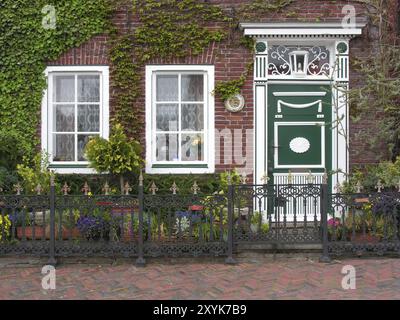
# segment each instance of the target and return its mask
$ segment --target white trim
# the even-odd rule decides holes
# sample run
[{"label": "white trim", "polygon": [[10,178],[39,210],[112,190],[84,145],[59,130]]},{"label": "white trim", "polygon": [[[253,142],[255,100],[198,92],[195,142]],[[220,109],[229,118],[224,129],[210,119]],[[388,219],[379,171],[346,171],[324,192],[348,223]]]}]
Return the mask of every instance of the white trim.
[{"label": "white trim", "polygon": [[[206,173],[213,173],[215,170],[215,131],[214,133],[215,121],[214,113],[215,106],[214,97],[212,93],[215,86],[215,73],[214,66],[210,65],[146,65],[145,90],[146,97],[145,101],[146,109],[146,173],[153,174],[167,174],[171,173],[178,174],[186,174],[191,173],[195,174]],[[184,161],[158,162],[154,161],[153,156],[155,148],[155,140],[152,129],[154,125],[152,113],[153,111],[153,94],[152,90],[155,86],[154,81],[156,72],[184,73],[185,72],[205,74],[205,92],[207,93],[204,98],[205,111],[204,144],[205,148],[204,161]],[[153,166],[158,164],[163,165],[171,164],[171,168],[157,168]],[[206,165],[206,168],[195,168],[196,165]],[[186,167],[172,167],[177,165],[183,165]],[[193,168],[189,165],[194,165]]]},{"label": "white trim", "polygon": [[313,96],[326,96],[327,92],[274,92],[273,95],[277,97],[281,97],[283,96],[290,97],[294,97]]},{"label": "white trim", "polygon": [[325,122],[310,122],[304,121],[306,122],[274,122],[274,143],[277,147],[279,144],[278,127],[281,126],[299,125],[310,126],[315,126],[319,125],[321,128],[321,163],[318,165],[279,165],[278,158],[278,150],[279,149],[275,148],[274,153],[274,157],[275,169],[279,169],[302,168],[325,168]]},{"label": "white trim", "polygon": [[[67,164],[73,166],[78,164],[87,166],[88,162],[80,161],[52,161],[51,150],[52,139],[51,128],[52,120],[49,114],[49,109],[52,98],[48,92],[52,93],[52,74],[55,73],[75,74],[80,73],[100,73],[100,86],[101,88],[99,106],[100,104],[100,136],[104,138],[108,139],[109,135],[109,66],[48,66],[44,72],[47,83],[47,89],[44,90],[41,107],[41,144],[42,150],[49,153],[51,169],[58,173],[64,173],[68,174],[72,173],[83,174],[90,174],[96,172],[90,168],[67,168],[63,166]],[[56,166],[60,164],[60,168]]]},{"label": "white trim", "polygon": [[255,133],[260,132],[260,134],[254,134],[254,157],[255,161],[254,174],[254,181],[259,184],[263,184],[262,177],[268,173],[268,168],[265,159],[267,159],[267,127],[265,126],[265,122],[267,118],[268,109],[267,106],[267,84],[254,84],[254,103],[255,107],[254,118],[254,123]]},{"label": "white trim", "polygon": [[[264,42],[267,48],[264,52],[256,53],[254,57],[255,68],[254,73],[254,102],[255,110],[254,114],[255,122],[255,135],[257,143],[254,147],[254,153],[258,156],[254,160],[254,181],[261,183],[260,177],[264,174],[260,168],[267,168],[268,158],[267,145],[262,145],[258,137],[263,134],[268,125],[268,116],[262,119],[259,107],[263,108],[263,101],[268,99],[268,89],[267,84],[315,84],[332,86],[332,78],[325,76],[315,76],[301,80],[290,77],[283,79],[266,74],[265,67],[268,63],[268,47],[275,44],[288,45],[292,44],[313,45],[323,45],[330,49],[330,65],[333,65],[338,57],[340,70],[332,74],[334,84],[340,84],[348,88],[349,74],[349,39],[362,34],[362,28],[366,26],[365,21],[358,21],[354,29],[344,29],[340,22],[332,23],[241,23],[240,27],[246,35],[256,38],[258,42]],[[349,143],[348,139],[349,125],[349,108],[347,102],[341,100],[338,116],[334,107],[332,107],[332,121],[343,116],[342,122],[347,139],[337,134],[337,125],[332,131],[332,171],[340,169],[345,173],[332,175],[332,187],[337,181],[342,182],[346,180],[346,175],[349,171],[349,151],[347,147]],[[255,91],[256,86],[262,85],[266,86],[265,94],[266,98],[259,102]],[[347,51],[342,53],[337,52],[337,45],[343,41],[347,46]],[[337,94],[337,90],[332,89],[332,101]],[[258,155],[262,152],[266,154],[265,159]],[[265,110],[265,115],[268,111],[268,101]],[[323,115],[317,115],[317,118],[323,118]]]},{"label": "white trim", "polygon": [[282,106],[290,107],[289,108],[301,109],[308,108],[316,104],[318,104],[318,112],[321,113],[322,111],[322,100],[318,100],[310,103],[304,104],[293,104],[285,102],[281,100],[278,100],[277,112],[281,114]]},{"label": "white trim", "polygon": [[244,35],[256,37],[308,37],[306,36],[330,38],[331,37],[338,37],[351,38],[362,34],[362,28],[367,24],[363,22],[356,24],[355,28],[343,28],[342,23],[240,23],[239,28],[244,31]]}]

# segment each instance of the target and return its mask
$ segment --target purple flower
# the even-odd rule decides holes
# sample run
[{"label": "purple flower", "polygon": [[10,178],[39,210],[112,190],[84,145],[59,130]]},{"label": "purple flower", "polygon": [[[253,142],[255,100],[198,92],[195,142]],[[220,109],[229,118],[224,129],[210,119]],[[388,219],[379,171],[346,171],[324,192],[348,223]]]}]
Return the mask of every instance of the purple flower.
[{"label": "purple flower", "polygon": [[89,238],[93,238],[101,236],[102,230],[103,232],[107,231],[108,227],[108,223],[102,218],[100,217],[82,216],[78,219],[77,223],[77,227],[81,233],[85,236]]}]

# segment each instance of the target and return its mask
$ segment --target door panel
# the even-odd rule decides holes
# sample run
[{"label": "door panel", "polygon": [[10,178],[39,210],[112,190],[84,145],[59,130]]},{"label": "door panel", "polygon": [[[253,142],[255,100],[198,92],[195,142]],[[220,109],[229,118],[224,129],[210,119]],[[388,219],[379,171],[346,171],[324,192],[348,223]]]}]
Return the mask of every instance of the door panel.
[{"label": "door panel", "polygon": [[[322,176],[324,169],[331,170],[331,154],[332,150],[331,139],[331,112],[332,98],[329,85],[311,84],[268,84],[268,165],[270,177],[274,183],[278,183],[277,177],[285,176],[290,169],[296,181],[310,170],[317,176]],[[278,182],[282,183],[281,177]]]}]

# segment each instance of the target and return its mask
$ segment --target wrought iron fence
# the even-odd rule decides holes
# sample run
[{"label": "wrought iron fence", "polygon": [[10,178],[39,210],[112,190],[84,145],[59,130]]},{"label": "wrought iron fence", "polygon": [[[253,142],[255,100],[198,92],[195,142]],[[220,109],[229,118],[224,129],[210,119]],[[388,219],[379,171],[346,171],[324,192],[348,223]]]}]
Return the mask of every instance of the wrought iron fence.
[{"label": "wrought iron fence", "polygon": [[291,243],[321,243],[321,198],[322,184],[308,184],[262,185],[244,185],[234,186],[233,205],[234,203],[234,219],[235,223],[234,234],[235,241],[240,242],[250,242]]},{"label": "wrought iron fence", "polygon": [[242,184],[236,185],[229,184],[227,191],[213,194],[201,194],[195,182],[191,194],[180,194],[175,182],[168,193],[159,192],[154,184],[145,192],[141,176],[137,194],[132,195],[130,185],[126,184],[122,195],[109,195],[110,188],[106,185],[103,189],[104,195],[91,195],[89,186],[85,184],[82,195],[69,195],[69,187],[65,184],[61,194],[56,194],[53,180],[48,194],[42,194],[38,187],[38,195],[22,195],[18,188],[16,195],[0,195],[0,254],[35,255],[49,257],[49,263],[56,263],[56,258],[74,256],[121,256],[135,258],[138,265],[144,265],[146,257],[179,256],[225,256],[228,263],[234,263],[233,254],[238,244],[320,244],[322,248],[322,261],[329,261],[330,256],[348,253],[355,254],[370,253],[375,254],[400,253],[400,192],[381,192],[363,194],[328,193],[328,184],[295,184],[273,185],[268,183],[261,185]]},{"label": "wrought iron fence", "polygon": [[178,187],[174,184],[169,194],[157,193],[157,188],[153,183],[149,194],[145,194],[141,176],[137,195],[130,195],[131,187],[126,183],[123,195],[110,195],[108,186],[105,186],[103,195],[92,195],[89,186],[85,184],[82,195],[68,195],[69,189],[66,184],[62,189],[62,195],[56,195],[53,181],[48,195],[21,195],[19,190],[17,195],[0,195],[0,255],[11,254],[29,254],[49,257],[49,263],[55,263],[58,257],[81,256],[101,256],[112,257],[116,256],[135,257],[138,264],[145,264],[145,257],[172,256],[199,256],[203,255],[222,256],[228,255],[229,220],[227,206],[229,202],[225,194],[200,194],[198,186],[194,184],[192,195],[182,195],[177,193]]},{"label": "wrought iron fence", "polygon": [[332,194],[329,199],[330,205],[328,211],[327,232],[328,242],[328,253],[331,255],[341,255],[347,252],[359,255],[369,253],[381,255],[388,253],[400,254],[400,192],[379,192],[367,193],[345,194]]}]

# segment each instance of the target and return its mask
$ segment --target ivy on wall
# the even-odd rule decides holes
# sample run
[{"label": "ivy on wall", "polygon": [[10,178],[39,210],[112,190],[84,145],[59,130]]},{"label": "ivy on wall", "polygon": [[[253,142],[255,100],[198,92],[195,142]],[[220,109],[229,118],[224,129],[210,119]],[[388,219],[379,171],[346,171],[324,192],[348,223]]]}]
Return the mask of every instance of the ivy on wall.
[{"label": "ivy on wall", "polygon": [[55,59],[70,48],[76,47],[88,40],[95,35],[105,32],[109,24],[111,9],[109,0],[53,0],[52,4],[55,9],[55,29],[44,28],[42,22],[45,17],[41,10],[50,3],[46,0],[1,0],[0,5],[0,120],[2,128],[6,128],[19,136],[19,142],[26,153],[32,155],[38,143],[37,130],[40,119],[40,108],[43,91],[46,87],[44,72],[47,62]]},{"label": "ivy on wall", "polygon": [[[142,69],[146,63],[155,58],[168,59],[198,55],[213,42],[220,42],[227,39],[229,32],[234,31],[239,21],[251,18],[255,18],[270,12],[279,10],[291,3],[294,0],[255,0],[240,6],[237,11],[225,10],[221,7],[205,1],[193,0],[132,0],[133,18],[140,22],[127,32],[116,31],[111,40],[111,60],[114,65],[113,85],[118,91],[114,108],[115,113],[113,119],[124,125],[126,131],[132,135],[137,135],[143,127],[135,111],[142,109],[138,100],[142,89],[140,84]],[[252,68],[252,62],[246,68],[238,79],[217,82],[214,93],[223,99],[239,92]],[[242,45],[253,51],[254,43],[252,39],[242,37],[236,44],[238,46]],[[210,23],[217,26],[213,28],[209,28]]]},{"label": "ivy on wall", "polygon": [[[281,9],[294,0],[272,0],[268,1],[254,0],[234,11],[228,10],[207,1],[189,0],[52,0],[56,15],[55,28],[45,29],[42,24],[44,16],[42,9],[49,4],[47,0],[3,0],[0,4],[0,69],[0,122],[2,127],[18,135],[20,146],[26,154],[32,156],[38,144],[37,131],[40,118],[40,108],[43,90],[47,87],[44,72],[47,62],[56,59],[71,48],[77,47],[97,34],[109,34],[110,58],[112,65],[112,89],[115,89],[113,119],[123,124],[127,132],[136,135],[143,125],[138,118],[137,110],[142,110],[138,106],[142,88],[140,84],[143,65],[155,58],[173,58],[199,54],[213,42],[220,42],[228,38],[228,33],[234,31],[239,21]],[[131,15],[130,22],[135,21],[135,25],[129,25],[127,30],[119,30],[110,24],[112,15],[121,4],[127,4]],[[250,69],[249,65],[239,79],[218,83],[216,93],[225,98],[231,93],[238,93]],[[242,39],[237,44],[252,47],[252,41]],[[210,28],[210,24],[217,26]]]}]

